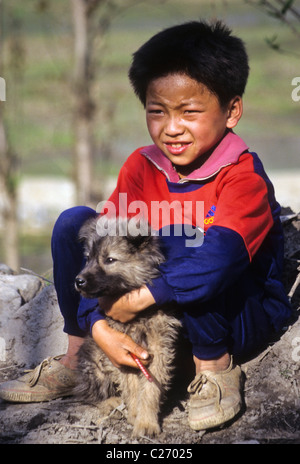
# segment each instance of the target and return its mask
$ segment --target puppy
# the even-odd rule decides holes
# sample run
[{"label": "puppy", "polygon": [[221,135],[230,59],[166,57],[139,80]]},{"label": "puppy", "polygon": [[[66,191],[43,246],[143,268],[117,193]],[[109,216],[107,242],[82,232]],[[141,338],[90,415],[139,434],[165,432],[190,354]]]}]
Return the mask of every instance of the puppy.
[{"label": "puppy", "polygon": [[[146,310],[132,321],[125,324],[107,318],[109,325],[119,331],[126,333],[138,344],[145,347],[151,356],[151,361],[147,368],[150,378],[143,374],[142,370],[126,367],[116,368],[90,336],[87,338],[79,351],[78,372],[78,381],[74,392],[77,397],[95,403],[103,401],[110,397],[119,395],[127,407],[127,419],[133,426],[133,436],[146,435],[153,436],[160,433],[159,414],[162,400],[170,385],[174,363],[176,341],[181,324],[178,319],[171,314],[156,308]],[[164,260],[160,247],[159,237],[152,235],[148,224],[132,222],[134,220],[95,218],[84,224],[79,233],[79,239],[83,242],[87,263],[75,281],[75,287],[83,296],[96,298],[107,295],[117,297],[151,282],[159,274],[158,267]]]}]

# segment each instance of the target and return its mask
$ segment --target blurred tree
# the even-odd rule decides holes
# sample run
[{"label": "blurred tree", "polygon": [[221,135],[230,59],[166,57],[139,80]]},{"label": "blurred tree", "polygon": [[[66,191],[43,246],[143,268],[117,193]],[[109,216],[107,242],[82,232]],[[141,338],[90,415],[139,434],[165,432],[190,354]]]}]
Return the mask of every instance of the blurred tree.
[{"label": "blurred tree", "polygon": [[[300,39],[300,8],[299,1],[293,0],[245,0],[245,3],[252,5],[259,8],[270,16],[276,18],[284,24]],[[276,33],[270,38],[265,39],[268,45],[273,49],[277,51],[282,51]]]},{"label": "blurred tree", "polygon": [[[93,181],[92,177],[93,169],[93,121],[96,109],[96,104],[92,90],[96,72],[95,65],[94,49],[95,41],[101,41],[109,29],[115,16],[124,10],[137,4],[142,2],[139,0],[70,0],[71,4],[73,22],[74,38],[74,70],[73,83],[74,107],[75,169],[75,178],[78,204],[88,204],[91,202]],[[158,3],[162,3],[165,0],[154,0]]]},{"label": "blurred tree", "polygon": [[[3,203],[2,208],[3,230],[3,247],[5,263],[13,269],[17,271],[20,265],[19,250],[19,238],[17,214],[17,186],[18,158],[11,145],[9,139],[7,126],[4,115],[5,111],[5,103],[1,102],[0,105],[0,187],[2,194],[2,199]],[[12,80],[18,81],[22,74],[23,52],[24,52],[22,42],[20,35],[21,25],[19,21],[12,15],[9,26],[10,30],[10,37],[8,38],[10,59],[9,66]],[[0,25],[0,40],[1,44],[0,51],[0,76],[4,75],[2,61],[2,51],[4,39],[3,34],[3,24],[1,20]],[[0,18],[3,19],[3,0],[0,0]],[[9,89],[13,88],[11,80],[9,84]]]},{"label": "blurred tree", "polygon": [[95,104],[91,95],[91,87],[93,78],[92,65],[92,59],[93,43],[95,34],[94,30],[91,26],[93,15],[102,2],[102,0],[89,1],[83,0],[71,0],[71,4],[73,17],[74,35],[74,54],[75,60],[74,67],[73,90],[75,102],[74,119],[75,149],[75,178],[77,197],[77,203],[84,205],[89,203],[91,198],[92,172],[92,124],[95,108]]},{"label": "blurred tree", "polygon": [[7,137],[7,132],[3,116],[3,101],[0,104],[0,188],[2,196],[3,241],[4,260],[7,265],[16,271],[19,269],[19,240],[17,214],[17,205],[16,172],[17,159],[9,144]]}]

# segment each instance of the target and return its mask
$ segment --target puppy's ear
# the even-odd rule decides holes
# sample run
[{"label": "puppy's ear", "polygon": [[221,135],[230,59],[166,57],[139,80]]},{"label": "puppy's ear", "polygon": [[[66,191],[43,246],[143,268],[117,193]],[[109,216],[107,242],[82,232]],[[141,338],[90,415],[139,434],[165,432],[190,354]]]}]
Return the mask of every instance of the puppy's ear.
[{"label": "puppy's ear", "polygon": [[128,221],[127,228],[127,233],[126,237],[129,242],[137,248],[139,248],[149,244],[153,239],[151,227],[147,221],[142,219],[137,219],[133,218]]},{"label": "puppy's ear", "polygon": [[89,219],[82,225],[82,226],[79,231],[78,237],[78,241],[90,247],[95,237],[96,231],[96,226],[98,218],[99,217],[93,217]]},{"label": "puppy's ear", "polygon": [[144,236],[140,234],[139,234],[135,236],[131,235],[128,235],[125,237],[129,243],[138,249],[141,248],[147,244],[148,244],[151,239],[149,236]]}]

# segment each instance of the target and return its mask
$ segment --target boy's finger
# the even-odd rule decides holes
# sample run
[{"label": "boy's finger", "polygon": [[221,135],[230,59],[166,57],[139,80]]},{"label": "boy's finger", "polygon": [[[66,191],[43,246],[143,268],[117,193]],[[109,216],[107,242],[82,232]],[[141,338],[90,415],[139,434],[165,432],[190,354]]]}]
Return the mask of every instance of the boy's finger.
[{"label": "boy's finger", "polygon": [[147,360],[149,359],[149,354],[145,348],[144,348],[132,341],[132,339],[131,338],[132,343],[130,343],[129,350],[129,352],[136,356],[143,362],[146,364],[147,364]]},{"label": "boy's finger", "polygon": [[131,350],[133,354],[139,358],[144,361],[147,361],[149,357],[149,353],[143,348],[138,345],[136,345],[134,350]]}]

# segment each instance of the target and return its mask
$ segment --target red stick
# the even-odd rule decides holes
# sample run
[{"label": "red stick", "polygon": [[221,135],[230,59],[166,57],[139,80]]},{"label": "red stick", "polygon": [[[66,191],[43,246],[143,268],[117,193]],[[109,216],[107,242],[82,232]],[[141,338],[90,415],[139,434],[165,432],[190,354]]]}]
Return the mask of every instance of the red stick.
[{"label": "red stick", "polygon": [[133,358],[137,365],[149,382],[153,382],[153,378],[152,377],[148,371],[145,367],[141,362],[139,358],[132,353],[130,352],[131,357]]}]

